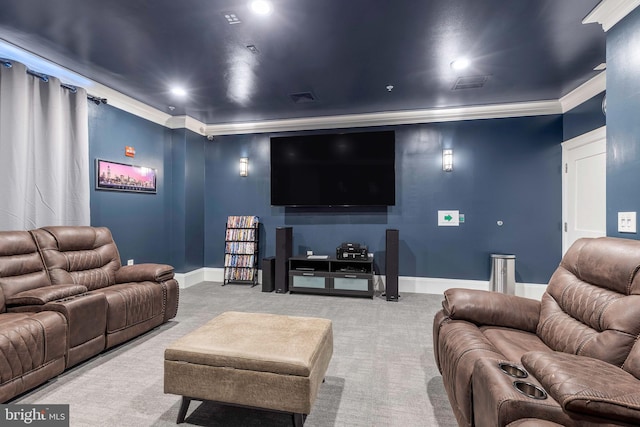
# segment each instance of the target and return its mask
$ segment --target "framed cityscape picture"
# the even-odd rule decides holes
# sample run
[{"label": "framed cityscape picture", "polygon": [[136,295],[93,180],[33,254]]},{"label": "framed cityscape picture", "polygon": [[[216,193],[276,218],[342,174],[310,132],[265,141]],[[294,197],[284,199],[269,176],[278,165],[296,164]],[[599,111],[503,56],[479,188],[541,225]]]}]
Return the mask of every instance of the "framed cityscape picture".
[{"label": "framed cityscape picture", "polygon": [[157,173],[156,169],[152,168],[121,163],[99,159],[96,159],[95,173],[96,177],[96,189],[101,190],[108,190],[147,193],[157,193]]}]

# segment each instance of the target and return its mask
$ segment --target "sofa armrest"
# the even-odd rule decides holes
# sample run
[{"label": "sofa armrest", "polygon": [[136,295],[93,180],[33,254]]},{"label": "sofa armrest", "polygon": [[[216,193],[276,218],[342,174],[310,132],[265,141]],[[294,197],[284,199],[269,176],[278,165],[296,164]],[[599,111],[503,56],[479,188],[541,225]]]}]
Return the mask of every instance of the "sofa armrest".
[{"label": "sofa armrest", "polygon": [[161,282],[169,280],[174,277],[174,269],[172,266],[163,264],[148,263],[146,264],[139,264],[127,266],[122,266],[115,274],[115,279],[116,283],[140,282],[145,281],[150,281]]},{"label": "sofa armrest", "polygon": [[6,299],[6,305],[10,307],[13,306],[36,305],[43,305],[49,302],[81,294],[87,292],[88,290],[85,286],[79,285],[53,285],[51,286],[46,286],[21,292]]},{"label": "sofa armrest", "polygon": [[540,383],[551,396],[569,413],[587,414],[602,418],[613,419],[635,425],[640,424],[640,380],[631,374],[618,367],[598,359],[577,355],[558,352],[530,352],[523,355],[522,362],[527,369]]},{"label": "sofa armrest", "polygon": [[488,291],[453,288],[444,292],[443,308],[448,317],[455,320],[465,320],[480,325],[487,325],[513,328],[534,333],[536,332],[540,311],[540,302],[527,298]]}]

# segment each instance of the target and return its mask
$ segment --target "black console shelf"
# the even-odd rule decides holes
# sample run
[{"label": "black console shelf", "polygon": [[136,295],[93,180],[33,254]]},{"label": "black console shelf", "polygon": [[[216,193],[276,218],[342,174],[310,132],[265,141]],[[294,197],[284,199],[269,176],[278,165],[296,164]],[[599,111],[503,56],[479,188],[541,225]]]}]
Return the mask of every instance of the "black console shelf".
[{"label": "black console shelf", "polygon": [[310,258],[306,256],[289,257],[289,292],[294,293],[302,293],[349,296],[373,297],[373,280],[374,276],[373,257],[366,260],[347,260],[332,258]]}]

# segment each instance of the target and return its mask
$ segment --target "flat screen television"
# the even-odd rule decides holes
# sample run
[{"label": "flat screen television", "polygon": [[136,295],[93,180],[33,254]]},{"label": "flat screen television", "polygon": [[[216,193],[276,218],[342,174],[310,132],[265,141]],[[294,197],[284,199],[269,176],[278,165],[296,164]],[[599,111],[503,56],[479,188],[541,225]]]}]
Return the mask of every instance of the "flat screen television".
[{"label": "flat screen television", "polygon": [[275,206],[390,206],[395,205],[395,131],[376,131],[371,132],[341,133],[272,137],[270,141],[271,181],[271,204]]}]

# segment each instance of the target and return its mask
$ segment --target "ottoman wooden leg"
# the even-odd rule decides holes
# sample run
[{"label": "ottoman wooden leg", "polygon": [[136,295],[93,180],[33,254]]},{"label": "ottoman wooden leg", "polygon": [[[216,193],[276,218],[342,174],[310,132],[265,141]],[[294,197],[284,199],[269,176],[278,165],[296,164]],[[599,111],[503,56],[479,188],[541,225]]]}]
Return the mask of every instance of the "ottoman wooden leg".
[{"label": "ottoman wooden leg", "polygon": [[294,427],[303,427],[304,422],[306,417],[305,414],[297,413],[293,413],[293,421]]},{"label": "ottoman wooden leg", "polygon": [[184,422],[186,414],[192,399],[188,397],[184,396],[183,396],[176,423],[179,424]]}]

